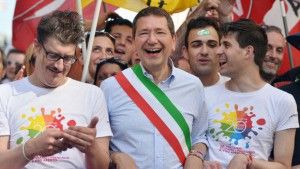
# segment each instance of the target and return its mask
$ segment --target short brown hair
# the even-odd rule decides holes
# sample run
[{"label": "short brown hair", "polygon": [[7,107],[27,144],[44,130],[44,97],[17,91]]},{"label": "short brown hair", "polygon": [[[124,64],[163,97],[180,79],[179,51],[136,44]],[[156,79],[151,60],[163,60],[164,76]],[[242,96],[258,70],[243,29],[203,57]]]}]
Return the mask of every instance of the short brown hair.
[{"label": "short brown hair", "polygon": [[77,12],[69,11],[56,11],[49,15],[48,15],[42,18],[38,25],[37,30],[37,38],[39,42],[43,44],[49,37],[53,37],[59,41],[63,44],[72,44],[76,45],[82,42],[84,37],[84,33],[83,32],[81,19],[78,13]]},{"label": "short brown hair", "polygon": [[172,36],[175,35],[175,30],[173,21],[171,17],[164,9],[156,7],[149,7],[142,9],[135,17],[133,21],[133,37],[135,37],[137,22],[141,17],[152,16],[150,15],[159,16],[166,18],[168,27],[170,32]]}]

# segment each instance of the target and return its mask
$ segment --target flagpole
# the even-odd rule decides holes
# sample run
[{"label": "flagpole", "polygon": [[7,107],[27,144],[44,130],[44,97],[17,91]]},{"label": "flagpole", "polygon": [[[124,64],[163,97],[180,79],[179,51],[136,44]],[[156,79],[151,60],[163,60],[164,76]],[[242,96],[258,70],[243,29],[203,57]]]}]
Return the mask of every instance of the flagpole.
[{"label": "flagpole", "polygon": [[[82,7],[81,0],[77,0],[77,4],[76,2],[77,7],[77,11],[79,15],[80,15],[83,22],[84,22],[83,12],[82,11]],[[81,45],[82,53],[83,61],[85,61],[86,57],[86,42],[84,37],[83,40],[83,41]],[[84,30],[84,25],[82,28],[83,32]]]},{"label": "flagpole", "polygon": [[90,57],[92,49],[92,43],[93,43],[96,30],[98,20],[100,13],[101,4],[102,0],[97,0],[96,7],[94,14],[92,25],[91,29],[90,36],[88,44],[87,53],[86,59],[84,61],[84,65],[83,72],[81,80],[83,82],[85,82],[87,78],[88,73],[88,69],[90,60]]},{"label": "flagpole", "polygon": [[102,2],[102,4],[104,12],[105,14],[107,11],[107,7],[105,2]]},{"label": "flagpole", "polygon": [[[289,30],[288,28],[286,14],[284,2],[284,0],[279,0],[280,2],[281,11],[282,15],[283,22],[285,35],[287,38]],[[288,55],[291,69],[292,68],[294,68],[293,58],[291,50],[291,47],[289,43],[287,41],[286,44],[287,42]]]}]

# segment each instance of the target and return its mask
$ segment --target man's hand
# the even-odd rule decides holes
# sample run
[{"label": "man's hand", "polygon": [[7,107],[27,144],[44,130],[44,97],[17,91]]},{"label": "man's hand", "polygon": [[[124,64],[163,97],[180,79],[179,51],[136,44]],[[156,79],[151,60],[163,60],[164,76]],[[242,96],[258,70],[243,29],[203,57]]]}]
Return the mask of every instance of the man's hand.
[{"label": "man's hand", "polygon": [[249,165],[248,157],[244,154],[238,154],[234,156],[231,160],[228,166],[227,165],[227,169],[237,169],[235,168],[242,169],[247,169],[248,163]]},{"label": "man's hand", "polygon": [[63,140],[64,144],[67,145],[78,148],[81,152],[85,153],[91,151],[93,148],[95,140],[96,134],[96,126],[98,122],[99,119],[96,117],[94,117],[91,121],[89,125],[87,127],[77,126],[72,126],[65,130],[63,136],[64,139]]},{"label": "man's hand", "polygon": [[221,164],[219,162],[215,161],[204,161],[204,165],[203,163],[204,167],[204,169],[222,169]]},{"label": "man's hand", "polygon": [[20,70],[16,73],[14,80],[19,80],[23,78],[24,76],[24,74],[25,66],[23,65]]},{"label": "man's hand", "polygon": [[25,143],[25,154],[29,159],[33,159],[34,157],[38,155],[41,156],[50,156],[65,150],[68,148],[62,143],[61,139],[63,138],[63,132],[58,129],[54,128],[49,128],[44,131],[35,138],[31,139]]},{"label": "man's hand", "polygon": [[128,154],[120,152],[113,152],[111,155],[111,159],[113,163],[114,165],[115,163],[116,169],[137,169],[137,168],[134,161]]}]

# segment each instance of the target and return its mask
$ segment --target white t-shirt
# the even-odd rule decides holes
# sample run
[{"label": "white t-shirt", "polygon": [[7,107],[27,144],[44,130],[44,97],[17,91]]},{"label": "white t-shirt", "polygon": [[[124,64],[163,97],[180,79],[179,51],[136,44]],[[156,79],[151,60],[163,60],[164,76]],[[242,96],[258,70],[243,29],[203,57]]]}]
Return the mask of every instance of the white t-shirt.
[{"label": "white t-shirt", "polygon": [[[62,130],[66,129],[70,126],[74,125],[79,126],[87,126],[93,117],[97,116],[100,119],[96,126],[97,130],[97,137],[111,136],[112,134],[109,123],[106,103],[101,89],[95,86],[76,81],[69,78],[65,84],[54,89],[47,89],[38,87],[31,84],[28,80],[28,77],[21,80],[6,84],[0,86],[0,136],[10,135],[10,148],[15,148],[31,138],[35,137],[46,128],[58,128]],[[62,168],[66,169],[77,168],[85,168],[85,155],[75,148],[47,157],[37,157],[27,164],[25,168]]]},{"label": "white t-shirt", "polygon": [[207,133],[209,148],[208,159],[221,162],[224,169],[227,166],[234,155],[241,153],[251,153],[255,158],[260,159],[267,160],[273,147],[273,140],[275,132],[291,128],[298,128],[298,115],[295,101],[292,95],[275,88],[268,84],[256,91],[246,93],[234,92],[227,89],[226,88],[224,83],[208,89],[205,92],[208,109],[208,117],[209,125]]},{"label": "white t-shirt", "polygon": [[230,80],[230,78],[225,76],[223,76],[218,73],[219,79],[216,83],[210,86],[206,86],[204,87],[204,91],[210,88],[221,84],[226,82],[226,81]]}]

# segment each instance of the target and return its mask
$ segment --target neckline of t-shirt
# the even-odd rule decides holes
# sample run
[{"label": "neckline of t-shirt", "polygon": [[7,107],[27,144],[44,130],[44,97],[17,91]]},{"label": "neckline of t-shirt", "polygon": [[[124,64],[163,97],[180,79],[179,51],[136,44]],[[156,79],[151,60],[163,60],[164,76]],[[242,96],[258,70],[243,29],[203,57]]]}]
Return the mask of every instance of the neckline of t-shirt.
[{"label": "neckline of t-shirt", "polygon": [[26,76],[26,80],[27,86],[38,91],[50,91],[59,90],[65,86],[70,82],[70,78],[67,77],[67,78],[66,82],[62,85],[55,88],[48,88],[37,86],[31,83],[28,76],[27,78]]},{"label": "neckline of t-shirt", "polygon": [[266,83],[264,86],[259,89],[255,91],[247,92],[238,92],[230,90],[227,88],[226,87],[226,82],[222,85],[223,87],[225,92],[229,94],[237,95],[241,95],[242,94],[244,96],[250,96],[257,95],[265,91],[270,85],[271,84]]}]

